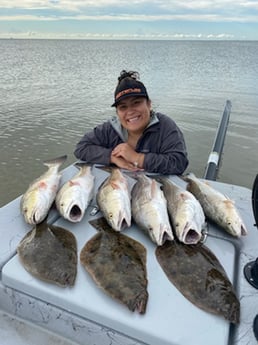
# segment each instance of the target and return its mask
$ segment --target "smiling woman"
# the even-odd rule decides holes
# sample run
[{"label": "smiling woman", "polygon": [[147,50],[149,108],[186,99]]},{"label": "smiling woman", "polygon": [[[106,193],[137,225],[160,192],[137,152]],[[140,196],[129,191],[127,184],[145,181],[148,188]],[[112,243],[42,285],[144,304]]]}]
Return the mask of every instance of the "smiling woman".
[{"label": "smiling woman", "polygon": [[166,115],[152,111],[151,104],[147,91],[143,83],[139,81],[139,74],[136,72],[123,70],[118,78],[118,84],[115,90],[114,99],[112,106],[116,107],[117,116],[108,121],[103,123],[84,135],[77,145],[74,154],[78,158],[92,164],[102,164],[106,165],[113,164],[121,168],[133,171],[142,170],[163,174],[182,174],[188,165],[188,161],[185,143],[183,135],[181,131],[174,121]]}]

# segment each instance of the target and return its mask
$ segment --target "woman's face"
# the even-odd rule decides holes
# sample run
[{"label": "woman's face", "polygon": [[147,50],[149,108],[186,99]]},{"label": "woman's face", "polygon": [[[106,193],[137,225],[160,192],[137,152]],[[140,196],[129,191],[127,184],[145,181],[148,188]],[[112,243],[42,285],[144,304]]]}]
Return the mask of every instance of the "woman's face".
[{"label": "woman's face", "polygon": [[123,100],[119,102],[116,108],[116,111],[119,118],[122,126],[130,132],[142,133],[148,124],[150,119],[151,101],[146,99],[145,97],[128,97]]}]

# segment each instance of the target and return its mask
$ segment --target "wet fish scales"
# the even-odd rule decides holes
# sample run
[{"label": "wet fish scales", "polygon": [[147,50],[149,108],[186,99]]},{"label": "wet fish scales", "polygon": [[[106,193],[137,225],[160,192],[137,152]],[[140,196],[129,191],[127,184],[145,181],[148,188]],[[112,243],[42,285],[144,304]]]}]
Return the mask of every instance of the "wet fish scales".
[{"label": "wet fish scales", "polygon": [[145,313],[148,299],[147,284],[146,257],[146,250],[143,245],[131,238],[112,229],[103,218],[89,222],[100,231],[87,242],[80,253],[80,262],[98,286],[102,288],[108,295],[123,304],[127,306],[129,310],[133,311],[137,310],[141,314]]},{"label": "wet fish scales", "polygon": [[26,222],[29,224],[33,225],[41,223],[47,216],[56,196],[59,186],[61,177],[61,173],[59,172],[59,168],[64,162],[68,158],[65,154],[64,156],[42,162],[49,168],[45,173],[40,176],[31,183],[26,191],[21,198],[20,207],[22,213]]},{"label": "wet fish scales", "polygon": [[196,244],[201,240],[202,236],[202,231],[206,229],[205,216],[202,208],[198,200],[194,196],[193,194],[185,190],[174,183],[166,177],[158,177],[157,179],[162,185],[162,189],[166,198],[169,215],[178,240],[186,244]]},{"label": "wet fish scales", "polygon": [[156,248],[156,256],[158,261],[168,278],[173,284],[188,300],[201,309],[207,312],[222,316],[227,320],[235,324],[239,324],[240,314],[240,303],[237,297],[224,269],[214,254],[205,246],[200,244],[192,245],[187,245],[177,242],[167,242],[162,246]]},{"label": "wet fish scales", "polygon": [[131,223],[131,203],[129,189],[127,179],[119,168],[112,168],[110,176],[106,178],[100,186],[97,192],[96,197],[97,203],[104,216],[111,227],[116,231],[120,231],[127,227],[130,227]]},{"label": "wet fish scales", "polygon": [[221,193],[206,182],[199,179],[192,173],[184,176],[184,180],[188,182],[187,189],[189,191],[198,199],[203,208],[205,215],[214,222],[220,226],[230,234],[236,237],[247,235],[248,231],[233,201],[226,197]]},{"label": "wet fish scales", "polygon": [[17,247],[18,256],[22,264],[27,271],[38,279],[64,287],[74,285],[77,273],[77,245],[75,237],[71,232],[63,228],[51,225],[50,226],[45,222],[37,225],[30,231],[26,234]]},{"label": "wet fish scales", "polygon": [[84,216],[86,210],[90,202],[93,198],[94,186],[94,182],[95,178],[92,174],[91,170],[92,170],[91,166],[85,163],[76,163],[75,166],[79,168],[79,172],[69,180],[61,187],[56,196],[55,202],[58,210],[62,217],[72,222],[80,222]]},{"label": "wet fish scales", "polygon": [[155,179],[150,178],[144,174],[139,174],[137,177],[137,181],[134,185],[132,189],[131,196],[132,212],[132,216],[136,224],[147,233],[150,237],[152,241],[158,245],[162,245],[167,239],[172,241],[174,237],[170,223],[169,218],[167,207],[167,202],[164,195],[163,191],[160,189],[159,185]]}]

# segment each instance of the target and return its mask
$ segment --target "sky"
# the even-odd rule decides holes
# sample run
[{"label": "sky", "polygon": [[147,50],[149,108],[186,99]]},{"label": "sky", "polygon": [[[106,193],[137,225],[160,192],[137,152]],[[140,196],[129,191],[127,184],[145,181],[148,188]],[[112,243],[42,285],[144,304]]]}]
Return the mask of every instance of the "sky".
[{"label": "sky", "polygon": [[223,40],[258,40],[258,0],[0,0],[0,38],[51,38],[74,39],[165,39],[171,40],[180,39]]}]

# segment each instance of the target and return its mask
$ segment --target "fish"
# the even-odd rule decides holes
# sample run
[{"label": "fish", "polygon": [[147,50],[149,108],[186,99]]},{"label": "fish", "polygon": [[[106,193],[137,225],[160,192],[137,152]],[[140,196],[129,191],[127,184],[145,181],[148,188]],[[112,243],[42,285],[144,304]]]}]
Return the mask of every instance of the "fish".
[{"label": "fish", "polygon": [[199,202],[194,196],[193,194],[186,190],[185,190],[174,183],[166,177],[158,177],[157,179],[162,185],[162,189],[166,198],[167,202],[168,211],[174,231],[178,240],[183,243],[188,244],[195,244],[199,242],[202,238],[202,233],[206,228],[205,216],[202,207]]},{"label": "fish", "polygon": [[131,195],[131,199],[132,217],[136,224],[147,233],[153,242],[159,246],[163,244],[167,239],[173,241],[174,237],[169,219],[166,200],[164,194],[156,180],[149,177],[144,174],[138,174],[137,181],[132,188]]},{"label": "fish", "polygon": [[108,223],[114,230],[119,231],[131,226],[131,199],[128,182],[126,178],[122,172],[119,168],[112,168],[110,176],[105,179],[98,189],[96,196],[97,203]]},{"label": "fish", "polygon": [[112,229],[104,217],[101,218],[92,220],[88,222],[96,228],[99,232],[86,242],[80,253],[80,262],[96,284],[110,297],[124,305],[132,312],[136,311],[140,314],[145,314],[148,300],[147,284],[148,286],[146,263],[146,249],[142,244],[122,233]]},{"label": "fish", "polygon": [[20,242],[17,248],[17,251],[19,259],[24,268],[32,275],[38,279],[63,287],[72,286],[74,285],[77,273],[77,244],[75,236],[68,230],[60,227],[48,224],[46,221],[35,225],[33,229],[28,232]]},{"label": "fish", "polygon": [[75,166],[79,168],[79,172],[72,178],[65,183],[59,190],[55,199],[55,203],[58,210],[62,217],[72,222],[80,222],[84,216],[86,210],[90,202],[93,198],[95,177],[92,173],[92,167],[85,163],[76,163]]},{"label": "fish", "polygon": [[31,225],[39,224],[46,218],[51,207],[55,199],[57,192],[59,188],[61,177],[61,173],[58,172],[59,168],[65,161],[67,158],[66,154],[64,156],[42,162],[49,168],[46,172],[36,179],[31,183],[26,191],[22,196],[20,203],[21,214],[23,214],[25,222]]},{"label": "fish", "polygon": [[234,324],[239,324],[240,316],[240,303],[234,290],[234,288],[227,275],[223,267],[217,258],[208,247],[200,243],[192,245],[186,245],[177,241],[167,242],[163,246],[156,247],[155,254],[158,262],[169,280],[180,292],[188,300],[197,307],[209,313],[217,315]]},{"label": "fish", "polygon": [[218,225],[231,235],[237,238],[247,235],[248,231],[239,213],[232,200],[225,196],[206,182],[202,181],[196,177],[192,172],[182,178],[187,182],[187,190],[191,192],[199,201],[202,207],[207,218],[208,218]]}]

